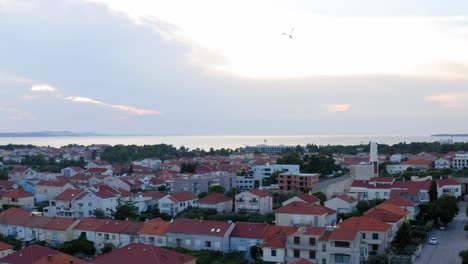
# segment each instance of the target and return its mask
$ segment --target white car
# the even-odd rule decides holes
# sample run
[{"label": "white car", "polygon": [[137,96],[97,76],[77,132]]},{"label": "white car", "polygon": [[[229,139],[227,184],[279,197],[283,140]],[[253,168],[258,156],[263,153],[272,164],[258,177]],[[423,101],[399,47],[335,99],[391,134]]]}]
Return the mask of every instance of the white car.
[{"label": "white car", "polygon": [[434,237],[432,237],[431,239],[430,237],[429,244],[432,245],[437,245],[438,243],[438,239]]}]

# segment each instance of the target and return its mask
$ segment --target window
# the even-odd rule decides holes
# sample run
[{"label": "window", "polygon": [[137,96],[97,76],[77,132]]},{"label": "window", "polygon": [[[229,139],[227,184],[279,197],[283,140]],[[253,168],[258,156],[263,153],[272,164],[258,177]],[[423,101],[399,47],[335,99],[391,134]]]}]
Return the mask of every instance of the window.
[{"label": "window", "polygon": [[322,264],[326,264],[326,258],[322,258]]},{"label": "window", "polygon": [[366,233],[361,233],[361,235],[362,239],[366,239]]},{"label": "window", "polygon": [[326,243],[323,243],[322,246],[322,252],[326,252]]},{"label": "window", "polygon": [[160,236],[157,240],[159,244],[162,244],[163,240]]},{"label": "window", "polygon": [[315,237],[310,237],[309,240],[309,244],[311,245],[315,245],[316,244],[316,240]]},{"label": "window", "polygon": [[105,234],[104,237],[105,239],[109,239],[109,234]]},{"label": "window", "polygon": [[275,257],[276,255],[276,251],[277,250],[273,249],[271,251],[271,256]]},{"label": "window", "polygon": [[149,237],[149,242],[152,244],[154,244],[155,239],[153,238],[155,237]]},{"label": "window", "polygon": [[53,231],[55,232],[52,232],[52,237],[55,241],[57,238],[57,232]]},{"label": "window", "polygon": [[102,236],[102,233],[98,233],[98,236]]},{"label": "window", "polygon": [[80,235],[81,237],[85,237],[85,239],[87,235],[86,232],[81,232]]},{"label": "window", "polygon": [[54,202],[53,200],[51,203],[51,206],[55,206],[56,204],[55,200]]},{"label": "window", "polygon": [[335,262],[338,263],[350,263],[350,257],[349,255],[339,254],[335,254]]},{"label": "window", "polygon": [[374,245],[376,244],[372,245],[372,250],[374,251],[378,251],[378,245]]},{"label": "window", "polygon": [[346,241],[335,241],[335,247],[348,248],[350,247],[350,243]]},{"label": "window", "polygon": [[146,237],[145,236],[141,236],[141,242],[144,242],[142,243],[146,242]]},{"label": "window", "polygon": [[211,247],[211,241],[205,241],[205,247],[209,247],[207,248]]},{"label": "window", "polygon": [[294,258],[299,258],[300,256],[300,250],[296,249],[295,248],[293,252]]},{"label": "window", "polygon": [[316,257],[316,252],[314,251],[309,251],[309,259],[315,259]]},{"label": "window", "polygon": [[90,202],[89,201],[88,206],[92,206],[92,203]]},{"label": "window", "polygon": [[373,233],[372,235],[372,239],[379,239],[379,234],[377,233]]},{"label": "window", "polygon": [[294,244],[300,244],[300,237],[295,236],[294,239]]},{"label": "window", "polygon": [[115,235],[112,235],[112,240],[115,240]]}]

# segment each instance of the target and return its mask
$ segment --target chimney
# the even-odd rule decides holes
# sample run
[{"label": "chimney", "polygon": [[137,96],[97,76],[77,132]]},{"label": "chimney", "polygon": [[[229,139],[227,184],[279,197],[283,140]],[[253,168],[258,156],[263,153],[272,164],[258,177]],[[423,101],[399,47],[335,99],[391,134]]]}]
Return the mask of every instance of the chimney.
[{"label": "chimney", "polygon": [[50,253],[47,257],[47,260],[50,262],[52,262],[52,256]]}]

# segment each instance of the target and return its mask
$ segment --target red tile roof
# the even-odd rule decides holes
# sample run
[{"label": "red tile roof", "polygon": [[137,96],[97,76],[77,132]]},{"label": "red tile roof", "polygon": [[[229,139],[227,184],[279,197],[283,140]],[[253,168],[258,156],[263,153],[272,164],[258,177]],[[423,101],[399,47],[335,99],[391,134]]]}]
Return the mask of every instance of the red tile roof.
[{"label": "red tile roof", "polygon": [[167,222],[163,220],[160,218],[155,218],[157,219],[152,219],[145,222],[143,224],[141,228],[138,232],[138,234],[152,235],[157,236],[166,236],[167,231],[171,224],[171,222]]},{"label": "red tile roof", "polygon": [[279,208],[273,211],[274,213],[289,214],[297,214],[318,215],[331,214],[336,213],[336,211],[326,207],[320,205],[304,203],[304,202],[295,201],[285,206]]},{"label": "red tile roof", "polygon": [[26,192],[22,190],[18,189],[11,191],[4,194],[3,193],[3,197],[10,198],[21,198],[34,197],[34,195],[32,193]]},{"label": "red tile roof", "polygon": [[151,197],[153,199],[160,199],[167,195],[166,194],[158,191],[147,191],[142,193],[143,197]]},{"label": "red tile roof", "polygon": [[[391,204],[402,207],[413,207],[418,206],[418,203],[411,200],[405,198],[401,196],[395,196],[391,198],[390,198],[382,203],[383,204]],[[394,190],[397,191],[399,190]]]},{"label": "red tile roof", "polygon": [[65,231],[69,228],[75,223],[76,219],[69,218],[55,217],[51,219],[45,227],[44,225],[44,229],[57,230]]},{"label": "red tile roof", "polygon": [[194,219],[190,219],[176,218],[168,229],[167,231],[168,233],[191,234],[195,234],[211,236],[224,236],[232,225],[226,221],[200,220]]},{"label": "red tile roof", "polygon": [[136,263],[141,264],[183,264],[193,262],[197,258],[179,253],[166,249],[157,247],[152,245],[138,244],[130,244],[123,247],[114,250],[106,254],[100,256],[93,260],[93,264],[110,264],[108,263],[119,264]]},{"label": "red tile roof", "polygon": [[386,183],[391,183],[395,181],[395,178],[391,177],[373,177],[369,179],[369,182]]},{"label": "red tile roof", "polygon": [[257,189],[254,189],[246,191],[249,192],[259,197],[264,197],[269,196],[271,195],[267,192],[262,190]]},{"label": "red tile roof", "polygon": [[95,229],[96,232],[111,233],[122,233],[128,226],[130,222],[121,220],[111,220],[109,219]]},{"label": "red tile roof", "polygon": [[403,219],[405,217],[387,210],[374,207],[365,212],[365,213],[362,215],[370,218],[379,220],[383,222],[387,222],[395,223]]},{"label": "red tile roof", "polygon": [[435,180],[438,186],[441,187],[448,185],[462,185],[459,182],[454,179],[437,179]]},{"label": "red tile roof", "polygon": [[83,173],[78,173],[74,175],[70,177],[69,176],[69,180],[76,181],[89,181],[92,177],[93,176],[86,175]]},{"label": "red tile roof", "polygon": [[347,230],[343,228],[335,228],[328,237],[328,240],[336,240],[353,241],[358,233],[358,230]]},{"label": "red tile roof", "polygon": [[309,226],[304,229],[304,234],[311,235],[322,235],[325,231],[326,229],[323,227],[315,227]]},{"label": "red tile roof", "polygon": [[69,263],[72,259],[74,264],[84,264],[84,261],[72,256],[49,248],[37,245],[33,245],[5,257],[0,260],[2,263],[21,264],[60,264]]},{"label": "red tile roof", "polygon": [[85,172],[90,173],[103,173],[107,172],[108,169],[106,168],[100,168],[95,167],[87,169],[87,171]]},{"label": "red tile roof", "polygon": [[361,231],[359,230],[374,231],[386,231],[392,227],[391,225],[383,222],[379,220],[368,218],[370,217],[352,217],[347,219],[339,224],[339,228],[342,228],[346,230],[354,230]]},{"label": "red tile roof", "polygon": [[198,198],[193,193],[189,192],[174,192],[176,193],[171,193],[170,196],[179,202],[182,202],[191,200],[195,200]]},{"label": "red tile roof", "polygon": [[432,160],[406,160],[408,161],[404,161],[399,164],[402,165],[413,165],[418,166],[419,164],[419,166],[423,165],[428,166],[432,165]]},{"label": "red tile roof", "polygon": [[380,204],[375,207],[381,209],[397,214],[401,216],[407,216],[409,213],[410,212],[402,208],[395,205],[389,204]]},{"label": "red tile roof", "polygon": [[307,193],[304,193],[297,195],[297,197],[305,202],[310,204],[320,202],[320,199],[316,197],[313,195]]},{"label": "red tile roof", "polygon": [[13,189],[13,187],[16,183],[16,185],[18,184],[14,181],[2,180],[0,180],[0,187],[3,189]]},{"label": "red tile roof", "polygon": [[4,242],[0,241],[0,251],[9,250],[9,249],[13,249],[14,246],[11,245]]},{"label": "red tile roof", "polygon": [[232,198],[220,193],[212,193],[198,200],[198,204],[215,204],[232,201]]},{"label": "red tile roof", "polygon": [[54,200],[61,201],[71,201],[75,199],[84,192],[86,192],[82,190],[68,189],[67,189],[55,197]]},{"label": "red tile roof", "polygon": [[104,224],[107,220],[105,219],[87,218],[82,218],[78,224],[76,225],[74,229],[77,230],[94,231],[99,227]]},{"label": "red tile roof", "polygon": [[250,238],[254,238],[259,239],[263,236],[266,231],[266,230],[269,225],[266,223],[262,223],[240,222],[236,222],[236,224],[231,234],[231,237]]},{"label": "red tile roof", "polygon": [[289,264],[315,264],[317,263],[303,258],[300,259],[288,262],[286,263]]},{"label": "red tile roof", "polygon": [[352,196],[345,194],[341,194],[336,197],[348,203],[352,203],[357,202],[357,199]]},{"label": "red tile roof", "polygon": [[298,227],[276,226],[270,226],[272,225],[268,226],[262,238],[265,242],[261,245],[262,247],[277,248],[284,248],[288,236],[298,231]]},{"label": "red tile roof", "polygon": [[68,185],[68,182],[62,181],[48,181],[42,180],[36,185],[45,186],[58,187],[62,187],[66,185],[67,183]]},{"label": "red tile roof", "polygon": [[425,181],[397,181],[390,187],[393,189],[401,189],[405,190],[408,194],[413,196],[418,195],[421,190],[427,190],[427,192],[430,188],[431,183],[430,179]]}]

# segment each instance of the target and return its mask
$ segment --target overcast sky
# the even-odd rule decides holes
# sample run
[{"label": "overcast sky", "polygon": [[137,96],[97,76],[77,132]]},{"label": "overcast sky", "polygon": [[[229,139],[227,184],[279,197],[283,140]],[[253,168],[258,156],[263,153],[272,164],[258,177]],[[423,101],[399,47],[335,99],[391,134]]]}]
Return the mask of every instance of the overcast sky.
[{"label": "overcast sky", "polygon": [[[343,134],[426,135],[434,133],[468,133],[468,1],[409,0],[332,0],[238,1],[206,0],[188,1],[170,0],[0,0],[0,132],[55,130],[88,131],[113,134],[168,134],[203,135],[218,134]],[[292,39],[283,33],[290,34],[293,27]]]}]

